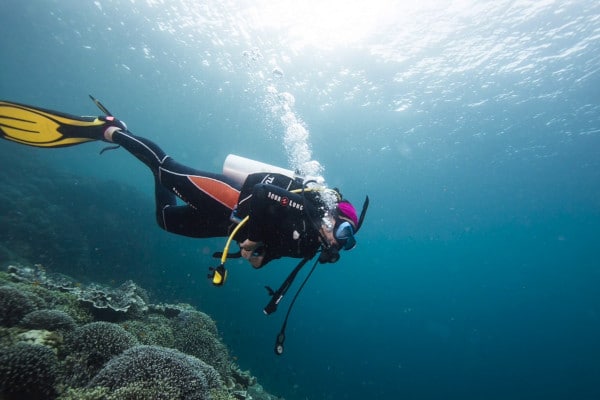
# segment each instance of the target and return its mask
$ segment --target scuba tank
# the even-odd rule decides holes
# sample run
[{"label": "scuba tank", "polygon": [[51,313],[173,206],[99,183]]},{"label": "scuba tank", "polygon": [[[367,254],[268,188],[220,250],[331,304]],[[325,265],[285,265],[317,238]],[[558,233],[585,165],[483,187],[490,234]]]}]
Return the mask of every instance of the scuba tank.
[{"label": "scuba tank", "polygon": [[261,162],[250,159],[232,154],[229,154],[226,158],[223,165],[223,174],[233,180],[241,186],[242,186],[249,174],[263,172],[282,174],[295,180],[296,178],[304,179],[291,170]]}]

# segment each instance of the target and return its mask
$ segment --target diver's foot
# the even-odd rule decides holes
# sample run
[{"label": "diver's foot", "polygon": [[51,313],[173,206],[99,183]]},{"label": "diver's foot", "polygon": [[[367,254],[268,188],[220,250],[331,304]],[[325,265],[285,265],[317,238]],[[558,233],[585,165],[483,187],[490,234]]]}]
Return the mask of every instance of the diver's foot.
[{"label": "diver's foot", "polygon": [[101,139],[109,142],[113,142],[112,137],[116,131],[127,131],[127,127],[124,122],[111,116],[100,117],[105,121],[106,121],[105,126],[108,125],[108,127],[104,129],[103,133],[103,137]]},{"label": "diver's foot", "polygon": [[116,126],[110,126],[104,130],[104,140],[109,142],[113,142],[112,138],[113,138],[114,133],[117,131],[121,131],[121,128],[120,128]]}]

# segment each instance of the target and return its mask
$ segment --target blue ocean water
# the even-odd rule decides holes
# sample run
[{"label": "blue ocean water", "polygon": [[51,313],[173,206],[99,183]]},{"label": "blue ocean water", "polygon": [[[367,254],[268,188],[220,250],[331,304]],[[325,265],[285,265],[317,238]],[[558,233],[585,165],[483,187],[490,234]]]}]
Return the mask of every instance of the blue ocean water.
[{"label": "blue ocean water", "polygon": [[[89,180],[126,185],[149,200],[139,210],[125,198],[115,198],[115,207],[131,207],[149,226],[143,233],[123,232],[123,248],[140,246],[139,242],[163,244],[160,249],[141,247],[140,253],[157,255],[143,269],[97,264],[113,280],[137,279],[165,301],[186,301],[210,313],[240,365],[252,371],[268,391],[289,399],[595,399],[600,398],[600,292],[600,228],[600,4],[593,1],[348,1],[204,1],[3,1],[0,5],[0,98],[85,115],[99,113],[86,95],[96,96],[135,133],[153,139],[177,160],[202,169],[219,171],[226,154],[233,153],[292,169],[317,160],[328,185],[337,187],[358,206],[367,193],[372,203],[357,246],[336,264],[319,266],[299,297],[289,321],[285,355],[278,357],[271,351],[292,291],[278,313],[266,318],[261,311],[268,299],[263,286],[278,286],[296,262],[282,259],[257,272],[243,262],[230,261],[230,278],[225,288],[213,288],[205,277],[211,254],[224,244],[220,239],[200,241],[168,235],[152,225],[152,178],[146,169],[122,150],[98,156],[101,143],[47,150],[0,142],[0,154],[17,154]],[[15,169],[14,178],[27,181],[32,176]]]}]

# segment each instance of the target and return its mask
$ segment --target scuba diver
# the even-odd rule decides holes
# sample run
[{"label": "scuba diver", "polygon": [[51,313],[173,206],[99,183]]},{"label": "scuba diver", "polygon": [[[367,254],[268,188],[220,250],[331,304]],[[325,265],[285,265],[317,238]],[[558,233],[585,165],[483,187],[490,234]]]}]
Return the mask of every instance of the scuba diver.
[{"label": "scuba diver", "polygon": [[[272,260],[287,257],[303,259],[277,292],[267,287],[272,299],[264,311],[267,315],[273,313],[301,267],[319,253],[316,263],[336,263],[340,257],[340,250],[351,250],[356,244],[355,235],[362,225],[368,205],[367,195],[361,214],[335,189],[324,188],[312,181],[299,178],[291,171],[231,155],[225,161],[223,174],[201,171],[178,163],[150,140],[133,134],[123,121],[118,120],[97,100],[90,96],[105,115],[96,117],[82,117],[12,102],[0,101],[0,135],[6,140],[37,147],[64,147],[92,141],[104,141],[113,144],[112,148],[122,147],[146,165],[152,172],[155,184],[156,220],[160,227],[169,232],[194,238],[229,237],[224,250],[213,255],[222,261],[217,267],[210,268],[208,276],[216,286],[224,285],[227,277],[225,262],[228,257],[244,257],[255,268],[261,268]],[[229,245],[233,239],[239,244],[239,252],[229,255]]]},{"label": "scuba diver", "polygon": [[[312,258],[320,251],[320,263],[335,262],[339,259],[339,250],[351,250],[356,244],[355,236],[363,221],[364,211],[359,218],[353,205],[334,189],[314,190],[307,187],[310,183],[289,174],[287,170],[275,167],[271,170],[284,173],[262,172],[239,174],[239,167],[231,173],[219,174],[197,170],[178,163],[150,140],[132,134],[124,123],[115,118],[97,99],[91,98],[106,115],[97,117],[81,117],[11,102],[0,101],[0,133],[3,138],[23,144],[40,147],[65,147],[91,141],[103,140],[121,146],[149,167],[155,179],[156,220],[159,226],[169,232],[190,237],[201,238],[230,236],[235,228],[239,227],[233,238],[240,244],[240,252],[230,257],[242,256],[255,268],[261,268],[269,262],[282,257]],[[239,164],[250,160],[232,157]],[[270,166],[256,162],[263,170]],[[179,198],[186,204],[178,205],[175,198]],[[221,284],[216,270],[217,277],[212,283]],[[246,216],[248,221],[239,226]]]}]

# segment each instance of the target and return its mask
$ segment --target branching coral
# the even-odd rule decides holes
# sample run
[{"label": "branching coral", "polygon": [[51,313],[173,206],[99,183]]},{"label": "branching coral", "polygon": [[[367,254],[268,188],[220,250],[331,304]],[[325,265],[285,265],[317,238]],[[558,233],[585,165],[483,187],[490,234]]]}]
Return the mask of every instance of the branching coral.
[{"label": "branching coral", "polygon": [[76,328],[76,324],[73,318],[65,312],[58,310],[50,310],[47,309],[43,310],[37,310],[29,313],[23,317],[19,324],[19,326],[30,329],[43,329],[51,331],[61,330],[62,331],[70,331]]},{"label": "branching coral", "polygon": [[168,319],[160,315],[151,315],[142,320],[128,320],[121,323],[120,325],[137,338],[140,344],[155,345],[166,347],[173,347],[174,341],[174,336]]},{"label": "branching coral", "polygon": [[[134,301],[117,313],[120,325],[104,321],[88,322],[93,319],[100,319],[97,312],[88,312],[90,302],[82,301],[81,292],[98,293],[99,284],[80,285],[67,276],[46,272],[42,266],[28,267],[9,266],[8,273],[0,273],[0,337],[0,350],[40,344],[48,347],[41,351],[53,352],[54,361],[47,370],[57,377],[56,388],[61,395],[60,400],[86,399],[91,400],[191,399],[208,400],[211,391],[216,399],[229,399],[249,398],[251,387],[256,382],[250,373],[241,371],[229,358],[227,349],[220,339],[215,322],[208,315],[197,310],[188,304],[151,304],[142,289],[133,284],[127,284],[115,289],[100,290],[109,302],[115,301],[111,294],[117,292]],[[16,398],[54,398],[54,388],[43,393],[32,384],[30,392],[19,392],[10,387],[1,386],[0,399],[9,400]],[[13,367],[0,369],[6,382],[19,383],[12,376]],[[1,359],[1,368],[11,364]],[[56,357],[60,368],[56,376]],[[40,379],[38,387],[49,380]],[[15,345],[24,341],[28,343]]]},{"label": "branching coral", "polygon": [[[161,393],[168,393],[170,399],[191,400],[209,400],[209,389],[221,387],[221,380],[219,374],[209,365],[194,357],[187,355],[175,350],[156,346],[147,346],[143,345],[133,347],[119,356],[114,358],[93,378],[88,387],[100,386],[109,388],[113,394],[117,391],[126,391],[130,393],[144,393],[145,398],[163,398]],[[156,390],[156,393],[148,393],[149,389]]]},{"label": "branching coral", "polygon": [[15,288],[8,286],[0,286],[0,325],[7,326],[13,326],[19,322],[23,317],[25,315],[32,311],[36,310],[43,301],[33,294],[25,292],[22,293]]},{"label": "branching coral", "polygon": [[55,397],[54,383],[57,377],[57,358],[53,351],[46,346],[21,343],[16,344],[16,345],[0,350],[0,398],[5,399],[27,399],[31,400],[40,399],[51,399]]},{"label": "branching coral", "polygon": [[175,340],[174,347],[181,351],[194,356],[215,367],[222,375],[227,375],[229,368],[229,357],[227,349],[217,336],[217,330],[213,320],[205,314],[200,312],[195,311],[193,312],[183,312],[176,317],[173,321],[173,329]]},{"label": "branching coral", "polygon": [[138,343],[134,336],[118,325],[113,323],[99,321],[86,324],[78,328],[71,334],[66,336],[66,344],[70,354],[66,361],[67,368],[67,372],[70,376],[69,381],[75,385],[83,385],[108,361],[115,356],[130,348]]}]

